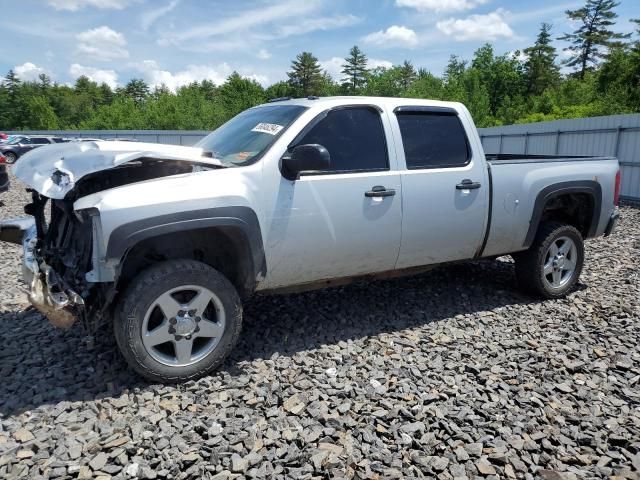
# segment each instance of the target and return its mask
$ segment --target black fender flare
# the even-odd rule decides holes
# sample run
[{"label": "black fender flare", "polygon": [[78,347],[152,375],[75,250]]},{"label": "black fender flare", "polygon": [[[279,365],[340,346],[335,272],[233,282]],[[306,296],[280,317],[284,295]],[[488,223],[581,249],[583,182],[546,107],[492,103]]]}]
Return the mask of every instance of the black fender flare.
[{"label": "black fender flare", "polygon": [[165,234],[198,230],[213,227],[232,227],[240,230],[244,235],[250,247],[254,278],[266,274],[266,263],[261,230],[257,216],[253,209],[243,206],[231,206],[227,207],[218,207],[166,214],[135,221],[121,225],[112,231],[107,244],[106,253],[106,259],[120,262],[133,246],[146,239]]},{"label": "black fender flare", "polygon": [[594,237],[600,220],[602,204],[602,189],[600,184],[593,180],[584,180],[580,181],[572,181],[562,182],[550,185],[541,190],[536,197],[528,231],[524,243],[524,248],[528,248],[532,245],[539,227],[543,212],[546,205],[552,198],[565,194],[584,193],[590,196],[593,201],[593,212],[589,229],[586,238]]}]

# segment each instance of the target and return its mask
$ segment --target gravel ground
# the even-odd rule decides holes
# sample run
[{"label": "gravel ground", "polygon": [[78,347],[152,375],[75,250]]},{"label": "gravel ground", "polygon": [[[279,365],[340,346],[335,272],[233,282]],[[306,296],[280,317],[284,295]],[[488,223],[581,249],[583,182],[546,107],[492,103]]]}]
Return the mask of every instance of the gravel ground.
[{"label": "gravel ground", "polygon": [[[33,310],[25,310],[24,287],[18,282],[20,250],[0,243],[0,478],[354,478],[527,478],[560,479],[606,477],[640,478],[640,326],[640,210],[626,207],[615,236],[588,242],[586,267],[579,287],[564,300],[540,302],[517,292],[512,264],[507,261],[481,262],[440,269],[426,275],[283,297],[256,297],[246,307],[244,332],[234,354],[218,372],[199,381],[178,386],[146,385],[126,368],[108,334],[89,350],[79,330],[57,331]],[[1,196],[0,218],[18,215],[27,196],[14,179],[14,189]]]}]

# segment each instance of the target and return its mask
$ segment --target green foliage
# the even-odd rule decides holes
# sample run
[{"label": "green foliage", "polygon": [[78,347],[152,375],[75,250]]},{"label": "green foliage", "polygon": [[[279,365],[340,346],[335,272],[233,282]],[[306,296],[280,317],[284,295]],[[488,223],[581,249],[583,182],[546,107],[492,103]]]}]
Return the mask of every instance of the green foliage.
[{"label": "green foliage", "polygon": [[[288,81],[280,81],[264,89],[261,85],[234,72],[219,87],[208,79],[181,87],[174,93],[164,84],[151,88],[141,79],[133,79],[114,92],[106,83],[99,85],[86,77],[79,77],[73,86],[55,84],[43,73],[35,82],[23,82],[10,70],[0,85],[0,130],[31,129],[214,129],[238,113],[272,98],[317,95],[325,96],[342,94],[421,98],[462,102],[469,109],[479,127],[621,113],[640,112],[640,21],[636,20],[638,30],[634,39],[621,43],[622,37],[608,33],[616,15],[611,10],[618,4],[610,0],[587,0],[585,8],[567,13],[573,19],[577,11],[598,23],[591,33],[576,33],[576,40],[590,41],[588,67],[576,75],[564,76],[560,74],[551,40],[551,26],[543,22],[534,44],[524,50],[524,61],[518,53],[497,55],[490,44],[482,45],[468,62],[452,55],[441,78],[422,68],[417,69],[409,60],[389,68],[367,69],[367,55],[356,46],[350,49],[341,73],[347,77],[347,82],[340,84],[322,71],[316,57],[309,52],[301,52],[292,63]],[[601,11],[593,11],[599,4]]]},{"label": "green foliage", "polygon": [[554,63],[557,56],[555,47],[551,46],[551,25],[547,23],[542,23],[538,36],[534,45],[523,50],[526,58],[524,65],[525,82],[529,94],[540,95],[547,89],[556,86],[560,81],[560,74],[559,67]]},{"label": "green foliage", "polygon": [[567,66],[577,67],[580,78],[584,78],[587,71],[597,65],[598,61],[606,57],[606,49],[622,45],[621,40],[629,37],[629,35],[617,33],[610,29],[618,15],[613,10],[621,3],[614,0],[587,0],[586,4],[581,8],[574,10],[567,10],[566,13],[570,20],[577,22],[580,26],[574,32],[565,34],[558,39],[570,42],[572,45],[566,49],[572,56],[565,62]]},{"label": "green foliage", "polygon": [[367,71],[367,64],[368,60],[366,55],[362,52],[358,46],[353,46],[349,52],[349,56],[345,60],[341,73],[344,74],[347,79],[347,88],[349,92],[354,93],[361,89],[366,82]]},{"label": "green foliage", "polygon": [[290,85],[295,95],[299,97],[305,97],[311,95],[319,95],[324,82],[321,68],[316,57],[311,52],[303,52],[297,55],[296,59],[292,61],[291,67],[291,71],[287,73]]},{"label": "green foliage", "polygon": [[54,110],[49,103],[47,99],[43,96],[38,95],[30,97],[26,100],[25,111],[25,122],[29,127],[30,129],[39,130],[50,130],[58,128],[58,120]]}]

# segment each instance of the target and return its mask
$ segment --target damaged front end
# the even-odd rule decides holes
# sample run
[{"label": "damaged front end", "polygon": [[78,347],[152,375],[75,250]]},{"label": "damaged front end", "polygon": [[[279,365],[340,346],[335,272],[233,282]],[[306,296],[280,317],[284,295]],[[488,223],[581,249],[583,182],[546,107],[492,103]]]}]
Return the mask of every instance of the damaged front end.
[{"label": "damaged front end", "polygon": [[51,200],[50,211],[50,221],[47,222],[46,208],[49,199],[32,190],[32,203],[25,206],[25,212],[33,217],[0,221],[0,240],[23,245],[23,279],[29,287],[28,298],[32,305],[47,317],[52,324],[60,328],[70,328],[79,318],[83,319],[86,327],[86,300],[92,295],[90,286],[86,281],[83,273],[90,269],[87,259],[91,259],[91,220],[74,214],[71,203],[63,200]]},{"label": "damaged front end", "polygon": [[204,157],[202,149],[130,142],[79,142],[75,144],[60,144],[42,147],[25,154],[12,170],[15,175],[29,186],[32,201],[24,209],[31,218],[13,219],[0,221],[0,241],[22,244],[24,253],[23,266],[23,278],[29,287],[29,301],[57,327],[68,328],[80,319],[87,333],[92,335],[108,316],[116,294],[116,278],[95,276],[96,267],[104,262],[96,245],[102,245],[100,211],[95,207],[74,210],[74,202],[94,193],[168,176],[186,174],[223,167],[217,159]]}]

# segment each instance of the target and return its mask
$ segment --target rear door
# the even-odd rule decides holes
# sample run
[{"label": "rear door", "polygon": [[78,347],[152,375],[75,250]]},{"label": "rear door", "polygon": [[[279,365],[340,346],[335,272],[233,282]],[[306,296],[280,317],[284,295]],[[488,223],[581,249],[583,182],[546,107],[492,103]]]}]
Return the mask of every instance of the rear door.
[{"label": "rear door", "polygon": [[378,108],[360,105],[333,109],[325,112],[310,123],[294,141],[294,145],[319,144],[328,149],[332,162],[328,169],[302,175],[295,182],[281,181],[274,212],[267,213],[269,227],[266,232],[267,276],[265,287],[271,288],[360,275],[393,269],[399,252],[401,228],[401,187],[394,149],[389,147],[386,140],[390,133],[389,120]]},{"label": "rear door", "polygon": [[394,110],[396,134],[402,141],[398,154],[405,167],[401,174],[403,196],[402,203],[403,217],[401,246],[397,268],[411,267],[472,258],[480,248],[483,240],[487,215],[489,188],[484,158],[478,158],[474,154],[457,111],[453,108],[437,107],[405,106]]}]

